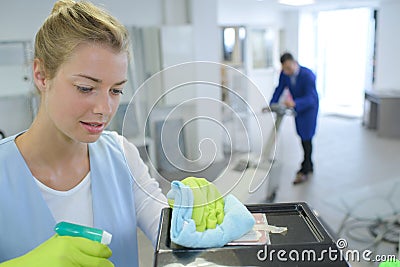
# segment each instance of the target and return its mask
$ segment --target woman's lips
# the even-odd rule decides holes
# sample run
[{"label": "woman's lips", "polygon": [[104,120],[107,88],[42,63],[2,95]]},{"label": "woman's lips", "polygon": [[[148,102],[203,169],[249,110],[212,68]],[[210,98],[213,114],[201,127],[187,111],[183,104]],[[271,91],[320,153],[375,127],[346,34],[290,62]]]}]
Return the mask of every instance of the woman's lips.
[{"label": "woman's lips", "polygon": [[97,134],[101,133],[104,129],[105,125],[105,123],[95,122],[82,122],[81,120],[81,124],[89,133],[93,134]]}]

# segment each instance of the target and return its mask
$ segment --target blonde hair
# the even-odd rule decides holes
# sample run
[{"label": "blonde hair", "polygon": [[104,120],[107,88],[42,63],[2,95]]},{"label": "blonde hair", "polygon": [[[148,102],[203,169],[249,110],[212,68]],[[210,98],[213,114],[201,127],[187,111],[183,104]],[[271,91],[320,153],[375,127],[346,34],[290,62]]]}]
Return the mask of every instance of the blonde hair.
[{"label": "blonde hair", "polygon": [[84,43],[104,45],[111,48],[117,52],[126,52],[129,56],[129,37],[126,28],[106,11],[86,1],[60,0],[55,3],[51,13],[37,33],[35,40],[35,52],[34,57],[39,59],[45,72],[46,78],[50,79],[54,78],[59,68],[71,55],[76,47],[80,44]]}]

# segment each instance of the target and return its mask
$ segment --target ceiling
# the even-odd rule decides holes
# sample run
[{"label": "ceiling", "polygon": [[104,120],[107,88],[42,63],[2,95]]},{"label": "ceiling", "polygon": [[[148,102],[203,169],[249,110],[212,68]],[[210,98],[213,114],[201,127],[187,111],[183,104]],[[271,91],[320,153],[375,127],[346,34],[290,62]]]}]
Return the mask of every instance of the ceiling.
[{"label": "ceiling", "polygon": [[298,9],[332,9],[345,8],[360,7],[371,6],[375,7],[379,6],[380,1],[381,2],[385,0],[314,0],[315,2],[314,4],[306,6],[300,7],[289,6],[281,4],[278,3],[278,0],[249,0],[252,1],[257,1],[265,4],[272,5],[276,5],[281,9],[289,9],[293,10]]}]

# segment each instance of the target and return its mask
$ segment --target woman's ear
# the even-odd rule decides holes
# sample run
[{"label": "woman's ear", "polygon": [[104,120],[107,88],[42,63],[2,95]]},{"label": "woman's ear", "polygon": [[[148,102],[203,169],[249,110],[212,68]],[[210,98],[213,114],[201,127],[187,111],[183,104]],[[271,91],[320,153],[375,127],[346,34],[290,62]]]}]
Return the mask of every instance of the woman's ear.
[{"label": "woman's ear", "polygon": [[35,84],[39,91],[41,92],[47,89],[46,88],[47,81],[45,73],[42,62],[37,58],[35,58],[33,64],[33,76]]}]

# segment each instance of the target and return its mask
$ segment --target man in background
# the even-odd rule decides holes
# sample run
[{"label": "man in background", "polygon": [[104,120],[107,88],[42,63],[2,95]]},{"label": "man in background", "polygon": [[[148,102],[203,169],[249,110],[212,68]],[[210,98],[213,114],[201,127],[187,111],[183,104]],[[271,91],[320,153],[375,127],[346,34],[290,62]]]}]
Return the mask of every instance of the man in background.
[{"label": "man in background", "polygon": [[279,79],[279,83],[275,90],[272,98],[270,104],[278,103],[279,99],[286,88],[290,92],[283,101],[283,104],[289,108],[293,108],[297,114],[295,118],[296,129],[301,141],[304,153],[304,159],[299,169],[293,182],[295,185],[306,181],[313,172],[312,151],[312,139],[315,133],[319,102],[318,95],[316,89],[316,78],[314,73],[309,69],[298,64],[298,63],[290,53],[284,53],[280,59],[282,66],[282,70]]}]

